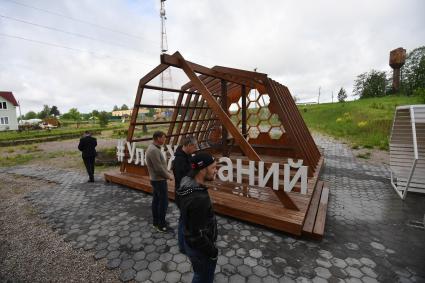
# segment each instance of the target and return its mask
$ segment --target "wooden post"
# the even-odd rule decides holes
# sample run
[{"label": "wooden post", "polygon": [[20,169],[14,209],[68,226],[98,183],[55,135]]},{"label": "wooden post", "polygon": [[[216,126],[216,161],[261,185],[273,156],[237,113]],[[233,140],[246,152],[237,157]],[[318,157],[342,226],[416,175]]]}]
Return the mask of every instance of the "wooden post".
[{"label": "wooden post", "polygon": [[[224,112],[228,115],[227,95],[227,80],[226,82],[223,78],[221,81],[221,94],[222,98],[221,105]],[[226,128],[222,123],[222,145],[223,149],[227,147],[227,139],[228,133]]]},{"label": "wooden post", "polygon": [[247,136],[247,107],[246,98],[247,96],[246,91],[246,87],[247,86],[243,85],[241,87],[241,95],[242,103],[241,107],[242,115],[241,119],[242,125],[242,134],[246,140]]}]

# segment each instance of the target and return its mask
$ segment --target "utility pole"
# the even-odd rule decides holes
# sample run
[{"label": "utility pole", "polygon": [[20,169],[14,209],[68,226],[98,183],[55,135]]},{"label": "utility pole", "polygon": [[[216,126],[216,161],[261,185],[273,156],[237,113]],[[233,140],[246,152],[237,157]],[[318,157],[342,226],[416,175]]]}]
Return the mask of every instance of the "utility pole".
[{"label": "utility pole", "polygon": [[318,100],[318,102],[316,103],[320,104],[320,97],[321,91],[321,87],[319,86]]},{"label": "utility pole", "polygon": [[334,99],[333,90],[332,92],[332,104],[333,102],[333,97]]}]

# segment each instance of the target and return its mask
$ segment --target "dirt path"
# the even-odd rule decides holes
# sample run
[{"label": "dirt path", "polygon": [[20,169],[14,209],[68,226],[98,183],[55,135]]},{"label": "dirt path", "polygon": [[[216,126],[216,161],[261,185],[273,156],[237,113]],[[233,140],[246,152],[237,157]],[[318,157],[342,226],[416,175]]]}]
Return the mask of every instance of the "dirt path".
[{"label": "dirt path", "polygon": [[38,180],[0,173],[0,219],[0,282],[64,282],[65,277],[67,282],[115,282],[119,281],[117,272],[107,270],[103,261],[95,261],[92,253],[79,250],[74,250],[70,244],[63,241],[62,237],[54,232],[38,217],[37,212],[24,198],[26,194],[32,191],[43,189],[52,190],[54,185]]}]

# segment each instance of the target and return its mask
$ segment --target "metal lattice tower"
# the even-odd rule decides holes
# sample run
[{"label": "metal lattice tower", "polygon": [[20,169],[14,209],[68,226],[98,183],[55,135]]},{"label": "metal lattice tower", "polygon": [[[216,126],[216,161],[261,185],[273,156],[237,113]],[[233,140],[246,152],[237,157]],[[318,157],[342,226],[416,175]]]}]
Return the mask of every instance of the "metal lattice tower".
[{"label": "metal lattice tower", "polygon": [[[166,20],[167,20],[165,8],[165,1],[167,0],[160,0],[161,8],[160,7],[161,27],[161,54],[166,54],[168,50],[168,45],[166,27]],[[172,80],[171,69],[169,68],[162,72],[160,78],[161,82],[161,86],[162,88],[167,87],[172,88]],[[160,101],[161,105],[166,105],[165,101],[166,102],[172,103],[174,105],[175,103],[174,96],[173,96],[169,98],[164,98],[164,94],[162,90],[161,92]]]}]

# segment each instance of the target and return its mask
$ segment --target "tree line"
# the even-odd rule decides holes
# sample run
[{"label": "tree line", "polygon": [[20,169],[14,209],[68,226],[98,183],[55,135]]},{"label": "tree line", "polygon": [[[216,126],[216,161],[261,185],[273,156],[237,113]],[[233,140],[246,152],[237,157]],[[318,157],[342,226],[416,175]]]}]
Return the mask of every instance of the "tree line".
[{"label": "tree line", "polygon": [[[401,85],[399,94],[410,96],[412,95],[425,97],[425,46],[422,46],[411,51],[407,54],[405,63],[401,70]],[[392,72],[388,72],[376,70],[370,70],[372,71],[362,73],[358,75],[354,83],[353,90],[353,96],[357,96],[360,98],[380,97],[392,94],[395,94],[392,89]],[[342,87],[338,93],[338,101],[342,102],[347,99],[347,93]]]}]

